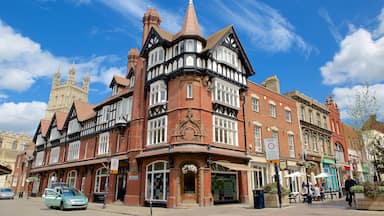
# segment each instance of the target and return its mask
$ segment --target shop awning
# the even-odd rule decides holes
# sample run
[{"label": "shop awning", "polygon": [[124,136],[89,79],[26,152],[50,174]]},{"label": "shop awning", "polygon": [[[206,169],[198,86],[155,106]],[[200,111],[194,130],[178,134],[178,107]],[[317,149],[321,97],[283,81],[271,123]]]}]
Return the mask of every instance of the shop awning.
[{"label": "shop awning", "polygon": [[250,171],[254,170],[252,168],[247,166],[248,165],[234,163],[219,161],[215,161],[212,163],[215,163],[222,166],[235,171]]}]

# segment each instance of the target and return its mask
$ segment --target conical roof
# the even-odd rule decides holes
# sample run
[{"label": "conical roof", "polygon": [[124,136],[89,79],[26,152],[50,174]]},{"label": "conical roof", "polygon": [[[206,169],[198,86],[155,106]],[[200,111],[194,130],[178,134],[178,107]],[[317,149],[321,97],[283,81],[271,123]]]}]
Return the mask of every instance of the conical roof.
[{"label": "conical roof", "polygon": [[177,32],[177,36],[186,35],[196,35],[201,36],[201,32],[198,21],[197,17],[192,0],[189,0],[189,3],[185,16],[181,31],[178,34]]}]

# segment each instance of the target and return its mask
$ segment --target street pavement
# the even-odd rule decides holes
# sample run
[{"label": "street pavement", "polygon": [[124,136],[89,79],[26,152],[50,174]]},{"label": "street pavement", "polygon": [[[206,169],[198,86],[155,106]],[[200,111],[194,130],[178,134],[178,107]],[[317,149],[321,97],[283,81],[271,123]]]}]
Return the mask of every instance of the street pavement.
[{"label": "street pavement", "polygon": [[[279,216],[288,215],[286,216],[309,215],[324,215],[328,216],[335,215],[339,216],[378,215],[383,216],[384,212],[376,211],[362,211],[347,207],[345,200],[341,199],[339,200],[330,200],[322,202],[315,202],[311,205],[300,203],[292,203],[291,206],[280,209],[276,208],[260,209],[254,209],[246,205],[240,204],[236,204],[220,205],[209,207],[181,208],[170,209],[164,208],[153,208],[152,210],[153,216],[234,216],[250,216],[254,215],[261,216],[268,215]],[[150,209],[147,207],[130,207],[118,203],[112,204],[108,204],[106,208],[102,210],[102,204],[90,203],[87,210],[76,210],[64,211],[49,209],[43,205],[41,198],[32,198],[28,199],[0,200],[0,215],[13,216],[21,216],[25,215],[32,216],[48,216],[53,215],[58,216],[67,215],[102,216],[106,215],[111,216],[123,215],[134,216],[146,216],[150,215]]]}]

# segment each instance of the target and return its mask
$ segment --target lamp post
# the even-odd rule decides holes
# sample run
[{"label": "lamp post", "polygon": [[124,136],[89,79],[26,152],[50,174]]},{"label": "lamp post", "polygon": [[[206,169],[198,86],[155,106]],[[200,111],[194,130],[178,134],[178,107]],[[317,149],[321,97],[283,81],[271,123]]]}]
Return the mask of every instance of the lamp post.
[{"label": "lamp post", "polygon": [[107,170],[107,175],[105,183],[105,188],[104,199],[102,208],[105,209],[106,207],[107,198],[108,192],[109,179],[110,173],[110,163],[111,151],[112,150],[108,149],[108,154],[107,163],[106,167],[105,165],[103,165]]}]

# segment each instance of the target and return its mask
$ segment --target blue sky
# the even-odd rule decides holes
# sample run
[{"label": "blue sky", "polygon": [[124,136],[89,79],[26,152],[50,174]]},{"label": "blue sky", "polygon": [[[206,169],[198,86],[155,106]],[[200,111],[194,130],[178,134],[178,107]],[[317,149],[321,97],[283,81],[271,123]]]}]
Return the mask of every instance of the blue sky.
[{"label": "blue sky", "polygon": [[[147,7],[153,7],[158,9],[163,21],[161,27],[174,34],[180,30],[188,0],[65,0],[20,0],[18,1],[2,1],[0,9],[0,130],[33,133],[39,120],[43,115],[48,100],[50,87],[53,75],[60,66],[64,79],[72,63],[77,70],[77,80],[81,81],[86,73],[91,74],[91,89],[89,93],[89,103],[98,103],[110,93],[108,86],[113,74],[124,75],[126,71],[127,55],[130,48],[140,48],[142,32],[141,19]],[[272,0],[268,1],[243,0],[239,1],[227,0],[193,0],[204,38],[232,23],[237,32],[256,73],[250,80],[260,83],[268,77],[276,74],[279,78],[282,92],[297,90],[323,103],[328,95],[333,95],[342,111],[344,120],[348,118],[343,110],[350,102],[349,98],[367,82],[375,93],[382,110],[384,110],[384,0],[370,1],[299,0],[283,1]],[[384,111],[379,114],[382,120]]]}]

